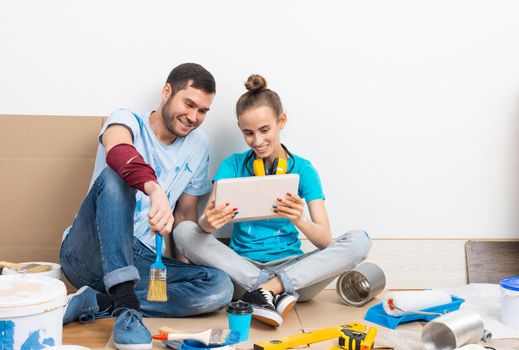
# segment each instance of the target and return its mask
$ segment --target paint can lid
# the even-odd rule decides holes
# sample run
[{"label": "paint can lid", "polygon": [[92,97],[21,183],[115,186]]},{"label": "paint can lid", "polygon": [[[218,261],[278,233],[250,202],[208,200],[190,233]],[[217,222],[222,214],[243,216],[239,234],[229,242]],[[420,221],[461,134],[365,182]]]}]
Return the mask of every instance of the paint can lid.
[{"label": "paint can lid", "polygon": [[19,274],[21,275],[0,275],[0,317],[10,316],[10,317],[34,314],[52,310],[66,305],[67,300],[66,293],[66,288],[63,282],[52,277]]},{"label": "paint can lid", "polygon": [[519,276],[511,276],[513,277],[509,277],[501,279],[500,283],[499,283],[501,287],[507,289],[517,291],[519,291]]},{"label": "paint can lid", "polygon": [[228,313],[235,314],[249,314],[253,312],[253,308],[251,304],[240,300],[240,301],[231,302],[228,306],[227,311]]}]

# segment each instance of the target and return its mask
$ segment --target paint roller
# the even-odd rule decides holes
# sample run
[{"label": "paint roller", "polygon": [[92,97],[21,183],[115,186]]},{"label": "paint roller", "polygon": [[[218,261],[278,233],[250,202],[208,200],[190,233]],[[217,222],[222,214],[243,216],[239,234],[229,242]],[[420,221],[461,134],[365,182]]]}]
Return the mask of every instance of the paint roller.
[{"label": "paint roller", "polygon": [[452,302],[452,298],[447,292],[440,290],[425,290],[421,291],[407,291],[391,292],[386,295],[383,304],[384,311],[391,316],[398,317],[408,313],[429,314],[439,315],[437,313],[426,313],[421,310],[440,305],[446,304]]}]

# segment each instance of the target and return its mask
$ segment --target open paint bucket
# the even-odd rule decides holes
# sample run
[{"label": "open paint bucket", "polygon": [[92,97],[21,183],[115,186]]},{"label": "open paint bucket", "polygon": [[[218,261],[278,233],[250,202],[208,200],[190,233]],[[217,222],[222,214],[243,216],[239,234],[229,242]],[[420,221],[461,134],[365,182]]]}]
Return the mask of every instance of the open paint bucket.
[{"label": "open paint bucket", "polygon": [[[42,265],[47,265],[51,267],[51,269],[47,271],[41,272],[31,273],[27,273],[25,274],[30,274],[36,276],[42,276],[51,277],[57,279],[61,279],[61,267],[59,264],[48,262],[27,262],[22,264],[30,264],[34,263]],[[6,267],[2,269],[2,275],[6,275],[21,274],[15,269],[13,269]]]},{"label": "open paint bucket", "polygon": [[42,350],[90,350],[90,348],[85,347],[77,345],[60,345],[62,346],[59,346],[47,347]]},{"label": "open paint bucket", "polygon": [[62,344],[62,325],[64,308],[67,302],[66,288],[63,282],[50,277],[18,274],[19,275],[0,275],[0,349],[42,349],[46,347],[58,346]]},{"label": "open paint bucket", "polygon": [[519,329],[519,276],[514,276],[502,279],[501,279],[500,283],[501,295],[501,317],[503,323],[512,327]]}]

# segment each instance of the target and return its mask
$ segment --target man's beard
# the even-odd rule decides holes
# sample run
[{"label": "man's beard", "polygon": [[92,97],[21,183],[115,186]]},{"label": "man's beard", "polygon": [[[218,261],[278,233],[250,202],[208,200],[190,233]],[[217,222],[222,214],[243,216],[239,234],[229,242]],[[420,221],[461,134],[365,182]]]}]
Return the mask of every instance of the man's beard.
[{"label": "man's beard", "polygon": [[162,113],[162,117],[165,128],[172,134],[178,137],[183,135],[179,135],[176,131],[171,125],[169,122],[167,117],[165,116],[163,110]]},{"label": "man's beard", "polygon": [[171,126],[170,121],[173,121],[174,124],[175,122],[176,117],[174,115],[172,118],[168,118],[172,116],[170,115],[166,115],[165,112],[169,110],[170,102],[171,104],[171,96],[165,104],[161,111],[162,118],[165,128],[171,133],[177,137],[181,137],[185,135],[179,135],[177,131]]}]

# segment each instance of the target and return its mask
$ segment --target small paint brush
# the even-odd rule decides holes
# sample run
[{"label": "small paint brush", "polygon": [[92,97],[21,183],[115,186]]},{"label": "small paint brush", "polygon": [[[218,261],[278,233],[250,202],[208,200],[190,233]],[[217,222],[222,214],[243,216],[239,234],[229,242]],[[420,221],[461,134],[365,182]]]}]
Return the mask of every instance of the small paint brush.
[{"label": "small paint brush", "polygon": [[236,332],[233,332],[227,329],[209,329],[205,331],[198,333],[179,333],[176,331],[172,333],[163,333],[163,328],[161,328],[161,334],[154,334],[152,337],[153,339],[163,341],[174,341],[191,340],[195,340],[200,342],[207,346],[214,345],[222,345],[228,343],[232,339],[231,343],[236,343],[239,339],[239,335],[235,336]]},{"label": "small paint brush", "polygon": [[156,260],[150,267],[149,281],[148,288],[147,301],[156,301],[163,302],[167,301],[167,271],[165,266],[162,261],[162,251],[163,237],[159,232],[155,232],[156,246]]}]

